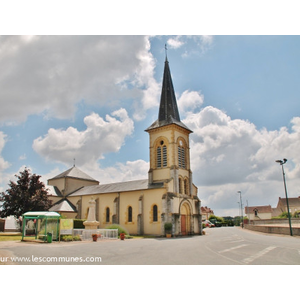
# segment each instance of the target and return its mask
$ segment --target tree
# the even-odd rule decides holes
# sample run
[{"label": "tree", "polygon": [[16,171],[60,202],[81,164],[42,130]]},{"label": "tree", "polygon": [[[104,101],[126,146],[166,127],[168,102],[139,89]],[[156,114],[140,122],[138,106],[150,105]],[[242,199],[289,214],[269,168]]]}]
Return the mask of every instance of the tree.
[{"label": "tree", "polygon": [[225,220],[221,217],[216,216],[212,214],[211,216],[210,214],[209,220],[214,220],[214,219],[218,222],[219,222],[223,223],[224,221]]},{"label": "tree", "polygon": [[41,175],[31,174],[29,169],[25,168],[25,170],[18,175],[14,176],[18,178],[17,182],[10,181],[9,186],[10,188],[0,194],[0,202],[3,201],[2,209],[0,212],[0,217],[5,217],[11,215],[18,217],[26,212],[31,211],[47,211],[50,207],[51,204],[48,198],[47,190],[45,187],[44,183],[40,181]]}]

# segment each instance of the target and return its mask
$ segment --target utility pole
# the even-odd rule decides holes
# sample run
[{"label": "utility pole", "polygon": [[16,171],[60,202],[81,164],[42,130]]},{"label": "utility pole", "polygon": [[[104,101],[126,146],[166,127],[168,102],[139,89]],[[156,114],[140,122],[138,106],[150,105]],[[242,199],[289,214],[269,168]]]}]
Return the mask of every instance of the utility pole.
[{"label": "utility pole", "polygon": [[287,209],[289,222],[290,234],[292,237],[293,235],[291,221],[291,219],[289,205],[287,193],[287,189],[286,185],[285,174],[283,164],[284,164],[288,161],[287,160],[285,157],[283,160],[276,160],[276,162],[280,164],[282,167],[283,178],[285,191],[286,199]]}]

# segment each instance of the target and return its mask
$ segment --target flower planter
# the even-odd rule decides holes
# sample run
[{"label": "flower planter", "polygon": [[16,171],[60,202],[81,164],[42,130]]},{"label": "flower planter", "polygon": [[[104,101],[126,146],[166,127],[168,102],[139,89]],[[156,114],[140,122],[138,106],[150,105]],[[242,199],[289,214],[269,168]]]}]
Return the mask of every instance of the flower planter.
[{"label": "flower planter", "polygon": [[125,234],[124,233],[120,233],[120,240],[124,240],[125,238]]},{"label": "flower planter", "polygon": [[93,234],[92,237],[93,241],[96,242],[97,242],[98,235],[97,234]]}]

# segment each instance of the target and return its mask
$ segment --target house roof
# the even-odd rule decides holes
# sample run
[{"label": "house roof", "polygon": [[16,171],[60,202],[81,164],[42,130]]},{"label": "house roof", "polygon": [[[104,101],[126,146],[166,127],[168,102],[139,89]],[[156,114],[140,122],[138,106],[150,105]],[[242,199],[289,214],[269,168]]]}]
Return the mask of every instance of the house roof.
[{"label": "house roof", "polygon": [[[289,207],[290,206],[300,206],[300,197],[296,197],[298,198],[288,198]],[[279,196],[278,205],[277,203],[277,208],[281,206],[285,206],[287,205],[286,200],[286,198],[280,198]]]},{"label": "house roof", "polygon": [[254,213],[255,209],[258,213],[272,213],[272,210],[271,205],[266,205],[264,206],[249,206],[249,207],[247,206],[244,208],[245,210],[246,215],[248,213]]},{"label": "house roof", "polygon": [[95,194],[113,193],[120,192],[132,191],[141,190],[160,188],[161,188],[165,185],[163,183],[159,183],[150,185],[149,186],[148,179],[142,179],[144,180],[139,180],[123,182],[105,184],[89,186],[84,187],[70,194],[69,196],[79,196]]},{"label": "house roof", "polygon": [[201,206],[201,212],[204,213],[212,213],[213,214],[214,213],[213,210],[212,210],[206,206],[205,207]]},{"label": "house roof", "polygon": [[178,109],[176,98],[175,94],[168,60],[166,57],[164,70],[162,87],[159,111],[158,118],[151,126],[146,129],[146,131],[156,128],[172,124],[175,124],[186,129],[191,132],[192,132],[186,125],[181,122]]},{"label": "house roof", "polygon": [[49,209],[49,211],[62,212],[77,212],[76,206],[72,204],[69,200],[65,198],[58,201]]},{"label": "house roof", "polygon": [[100,182],[96,180],[85,173],[79,169],[75,166],[73,166],[73,167],[54,177],[48,180],[63,178],[70,178],[81,179],[89,181],[94,181],[99,183]]}]

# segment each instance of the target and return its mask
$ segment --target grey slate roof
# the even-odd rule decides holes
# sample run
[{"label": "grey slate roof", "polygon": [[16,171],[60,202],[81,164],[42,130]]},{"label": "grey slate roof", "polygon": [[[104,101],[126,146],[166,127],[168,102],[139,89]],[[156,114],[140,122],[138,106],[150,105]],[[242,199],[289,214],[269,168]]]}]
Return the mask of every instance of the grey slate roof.
[{"label": "grey slate roof", "polygon": [[175,120],[171,117],[170,116],[167,120],[161,121],[157,120],[150,126],[146,129],[146,131],[150,131],[149,130],[164,126],[171,124],[175,124],[181,127],[186,129],[191,132],[192,132],[185,124],[180,121]]},{"label": "grey slate roof", "polygon": [[48,186],[47,184],[48,194],[48,195],[53,196],[62,197],[62,195],[58,188],[55,186]]},{"label": "grey slate roof", "polygon": [[165,184],[161,183],[149,185],[148,183],[148,179],[142,179],[144,180],[139,180],[123,182],[114,183],[88,186],[82,188],[69,195],[70,196],[80,196],[94,194],[98,194],[111,193],[122,192],[131,191],[142,190],[158,188],[162,188]]},{"label": "grey slate roof", "polygon": [[151,126],[146,129],[146,131],[156,128],[171,124],[175,124],[188,130],[192,132],[188,127],[181,122],[178,109],[176,98],[173,86],[171,74],[168,61],[166,58],[165,64],[164,71],[162,88],[158,118]]},{"label": "grey slate roof", "polygon": [[49,211],[62,212],[77,212],[76,207],[67,199],[61,199],[52,206],[49,210]]},{"label": "grey slate roof", "polygon": [[48,180],[63,178],[67,178],[66,177],[70,178],[81,179],[85,180],[99,182],[82,171],[77,168],[78,167],[73,166],[73,167],[54,177]]}]

